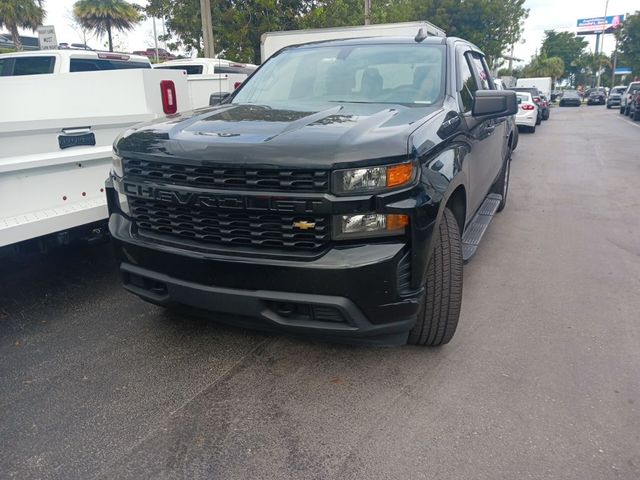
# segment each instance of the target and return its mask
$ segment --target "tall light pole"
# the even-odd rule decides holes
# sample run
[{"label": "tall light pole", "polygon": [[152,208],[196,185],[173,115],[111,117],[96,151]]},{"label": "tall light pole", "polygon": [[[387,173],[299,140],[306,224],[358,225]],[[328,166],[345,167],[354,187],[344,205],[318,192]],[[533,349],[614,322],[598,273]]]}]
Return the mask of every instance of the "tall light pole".
[{"label": "tall light pole", "polygon": [[[604,16],[605,22],[602,28],[602,34],[596,35],[596,51],[597,71],[596,75],[597,79],[596,87],[600,87],[601,79],[600,72],[601,68],[598,57],[598,53],[602,54],[604,43],[604,37],[606,33],[606,20],[608,8],[609,0],[606,0],[605,7]],[[598,49],[598,43],[600,43],[600,52]],[[600,37],[602,37],[601,43],[600,38]]]},{"label": "tall light pole", "polygon": [[204,57],[209,58],[213,58],[215,54],[214,51],[214,44],[210,0],[200,0],[203,36],[204,52]]}]

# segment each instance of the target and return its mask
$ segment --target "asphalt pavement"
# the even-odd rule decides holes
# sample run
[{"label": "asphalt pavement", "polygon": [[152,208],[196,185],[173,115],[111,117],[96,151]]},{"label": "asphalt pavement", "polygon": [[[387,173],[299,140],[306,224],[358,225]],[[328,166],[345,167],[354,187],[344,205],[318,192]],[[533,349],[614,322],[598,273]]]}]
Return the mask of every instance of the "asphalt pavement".
[{"label": "asphalt pavement", "polygon": [[640,159],[638,152],[640,125],[600,106],[554,109],[535,134],[522,134],[514,156],[508,206],[492,223],[475,257],[465,268],[463,309],[457,334],[449,345],[438,349],[355,347],[243,330],[165,312],[130,295],[120,288],[117,267],[108,245],[62,249],[49,254],[3,260],[0,264],[0,478],[30,479],[627,479],[640,479]]}]

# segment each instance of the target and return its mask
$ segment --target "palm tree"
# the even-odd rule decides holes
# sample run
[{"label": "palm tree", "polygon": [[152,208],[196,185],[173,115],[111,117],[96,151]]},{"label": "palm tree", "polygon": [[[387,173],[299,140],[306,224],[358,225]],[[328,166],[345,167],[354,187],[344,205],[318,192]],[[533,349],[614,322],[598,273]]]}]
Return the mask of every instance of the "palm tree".
[{"label": "palm tree", "polygon": [[19,34],[18,28],[30,29],[35,31],[42,23],[46,13],[42,6],[43,0],[0,0],[0,27],[5,27],[10,31],[16,51],[20,51],[23,49]]},{"label": "palm tree", "polygon": [[74,4],[73,13],[79,24],[84,27],[95,31],[97,35],[102,35],[106,32],[108,37],[109,51],[113,51],[112,34],[112,28],[120,31],[131,30],[142,18],[138,6],[127,2],[123,0],[79,0]]}]

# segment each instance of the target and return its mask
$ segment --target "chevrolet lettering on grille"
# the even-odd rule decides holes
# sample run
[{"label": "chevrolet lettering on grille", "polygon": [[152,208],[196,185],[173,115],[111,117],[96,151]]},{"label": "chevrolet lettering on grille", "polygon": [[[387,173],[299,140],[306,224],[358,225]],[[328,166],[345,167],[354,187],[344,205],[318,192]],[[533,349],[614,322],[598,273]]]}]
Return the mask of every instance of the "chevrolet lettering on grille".
[{"label": "chevrolet lettering on grille", "polygon": [[127,182],[123,182],[122,187],[124,195],[198,207],[205,207],[226,210],[239,210],[308,213],[326,213],[326,207],[321,200],[307,200],[258,196],[249,196],[203,193],[164,188]]}]

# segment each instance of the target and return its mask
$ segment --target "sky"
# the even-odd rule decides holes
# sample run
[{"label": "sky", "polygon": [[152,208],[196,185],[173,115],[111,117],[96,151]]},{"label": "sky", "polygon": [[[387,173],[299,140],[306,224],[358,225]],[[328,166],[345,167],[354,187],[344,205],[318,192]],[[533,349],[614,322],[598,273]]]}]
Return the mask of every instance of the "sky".
[{"label": "sky", "polygon": [[[524,6],[530,10],[529,16],[525,22],[522,40],[514,47],[514,56],[528,62],[540,46],[544,35],[544,30],[553,29],[560,31],[575,31],[577,18],[604,16],[607,0],[527,0]],[[77,43],[82,42],[82,32],[72,26],[71,15],[72,6],[75,0],[45,0],[47,14],[45,25],[55,25],[58,42]],[[125,51],[143,50],[153,46],[153,25],[150,19],[138,25],[132,32],[118,33],[114,42],[116,46]],[[607,16],[630,13],[640,9],[640,0],[608,0]],[[603,49],[606,54],[614,50],[614,40],[612,35],[605,35]],[[92,37],[86,42],[94,48],[104,48],[107,38],[99,39]],[[593,50],[595,45],[595,35],[585,37],[590,41],[589,49]],[[136,4],[145,5],[147,0],[132,0]],[[158,35],[162,32],[161,22],[157,21]],[[26,36],[34,33],[25,31]]]}]

